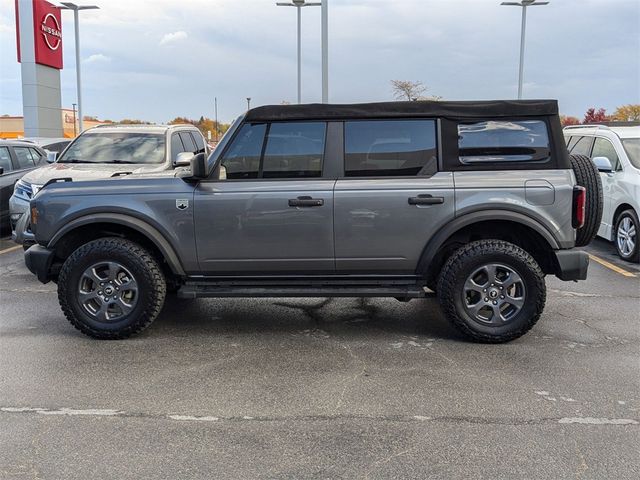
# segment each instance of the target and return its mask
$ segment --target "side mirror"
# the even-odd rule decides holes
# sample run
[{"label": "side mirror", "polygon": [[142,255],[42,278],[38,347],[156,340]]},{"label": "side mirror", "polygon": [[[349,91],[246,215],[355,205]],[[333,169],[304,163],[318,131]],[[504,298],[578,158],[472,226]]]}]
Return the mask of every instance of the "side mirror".
[{"label": "side mirror", "polygon": [[204,153],[200,153],[196,155],[191,154],[192,157],[190,161],[192,177],[199,179],[207,178],[210,172],[209,171],[207,159],[206,155]]},{"label": "side mirror", "polygon": [[187,166],[191,165],[191,161],[196,156],[191,152],[180,152],[176,157],[173,163],[174,168],[175,167],[182,166]]},{"label": "side mirror", "polygon": [[48,150],[46,151],[47,155],[47,160],[46,158],[47,163],[55,163],[55,162],[57,158],[57,152],[49,151]]},{"label": "side mirror", "polygon": [[607,157],[601,156],[599,156],[592,159],[597,168],[600,172],[607,173],[611,173],[613,170],[612,165],[610,161]]}]

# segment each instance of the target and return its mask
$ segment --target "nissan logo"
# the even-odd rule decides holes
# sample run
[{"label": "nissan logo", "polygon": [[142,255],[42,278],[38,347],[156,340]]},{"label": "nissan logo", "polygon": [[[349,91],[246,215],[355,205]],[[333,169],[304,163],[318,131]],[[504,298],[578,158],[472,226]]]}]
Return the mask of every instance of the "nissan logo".
[{"label": "nissan logo", "polygon": [[52,50],[56,50],[60,47],[62,40],[61,41],[62,36],[59,23],[57,19],[54,14],[48,13],[44,18],[41,25],[41,31],[44,37],[44,39],[48,47]]}]

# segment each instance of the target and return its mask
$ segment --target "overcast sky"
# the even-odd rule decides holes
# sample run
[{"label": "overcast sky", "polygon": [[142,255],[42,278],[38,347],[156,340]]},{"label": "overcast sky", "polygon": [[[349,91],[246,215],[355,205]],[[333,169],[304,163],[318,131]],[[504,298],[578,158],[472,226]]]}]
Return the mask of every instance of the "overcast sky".
[{"label": "overcast sky", "polygon": [[[252,97],[251,106],[296,100],[295,8],[275,7],[275,0],[89,0],[76,3],[98,3],[100,10],[81,12],[82,69],[85,114],[116,120],[126,117],[165,122],[179,115],[196,118],[202,115],[213,117],[213,98],[217,95],[220,121],[229,121],[246,109],[246,97]],[[516,97],[520,28],[520,8],[499,6],[500,0],[330,0],[329,101],[337,103],[390,100],[390,79],[419,80],[429,86],[429,93],[448,99],[496,99]],[[640,0],[550,0],[550,5],[528,8],[524,98],[558,98],[563,113],[581,116],[589,106],[604,107],[611,113],[620,104],[640,103]],[[16,60],[14,0],[0,0],[0,114],[22,114],[20,68]],[[320,101],[320,7],[303,9],[303,102]],[[72,12],[63,12],[64,68],[62,72],[62,101],[67,108],[75,101],[75,59]]]}]

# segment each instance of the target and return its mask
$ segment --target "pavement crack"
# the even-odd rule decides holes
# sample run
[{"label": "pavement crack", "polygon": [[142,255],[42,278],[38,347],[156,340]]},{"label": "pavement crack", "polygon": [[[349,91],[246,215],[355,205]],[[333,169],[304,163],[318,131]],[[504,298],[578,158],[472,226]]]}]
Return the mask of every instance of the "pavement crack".
[{"label": "pavement crack", "polygon": [[347,420],[429,424],[429,423],[488,425],[519,426],[546,425],[550,424],[563,425],[567,427],[586,428],[590,426],[608,426],[622,428],[640,428],[640,420],[630,418],[580,417],[552,417],[521,419],[513,418],[434,415],[369,415],[347,414],[264,416],[254,415],[246,415],[228,416],[200,412],[196,413],[174,412],[165,413],[135,412],[114,408],[96,408],[13,406],[1,406],[0,415],[14,415],[56,417],[94,418],[99,417],[105,421],[118,418],[162,419],[169,421],[195,421],[238,422],[283,422],[298,421],[302,422],[341,421]]},{"label": "pavement crack", "polygon": [[421,444],[417,444],[412,447],[404,450],[382,458],[378,460],[373,462],[367,469],[363,477],[365,480],[369,479],[370,475],[379,467],[390,462],[391,461],[396,458],[407,454],[417,449]]}]

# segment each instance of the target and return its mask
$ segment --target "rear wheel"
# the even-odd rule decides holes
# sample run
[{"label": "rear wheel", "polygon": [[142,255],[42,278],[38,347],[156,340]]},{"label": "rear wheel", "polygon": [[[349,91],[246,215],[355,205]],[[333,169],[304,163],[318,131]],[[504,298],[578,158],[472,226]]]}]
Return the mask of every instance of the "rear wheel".
[{"label": "rear wheel", "polygon": [[120,238],[102,238],[88,243],[77,249],[63,264],[58,280],[58,298],[63,311],[70,323],[84,334],[100,339],[123,339],[140,332],[149,326],[160,312],[166,295],[166,286],[165,279],[157,262],[151,254],[136,243]]},{"label": "rear wheel", "polygon": [[583,227],[577,230],[576,235],[576,246],[586,246],[593,240],[601,224],[603,209],[603,196],[602,185],[599,172],[592,160],[586,156],[573,153],[570,157],[571,163],[576,179],[577,185],[585,187],[586,191],[585,214],[585,222]]},{"label": "rear wheel", "polygon": [[640,243],[638,240],[638,233],[640,225],[637,215],[634,210],[630,209],[620,213],[616,222],[614,233],[614,239],[617,251],[620,257],[625,260],[637,263],[640,262]]},{"label": "rear wheel", "polygon": [[446,317],[460,331],[467,337],[475,341],[486,343],[501,343],[515,339],[525,334],[538,320],[543,310],[546,297],[546,290],[543,273],[533,258],[518,246],[499,240],[480,240],[468,244],[453,253],[442,269],[438,284],[438,296]]}]

